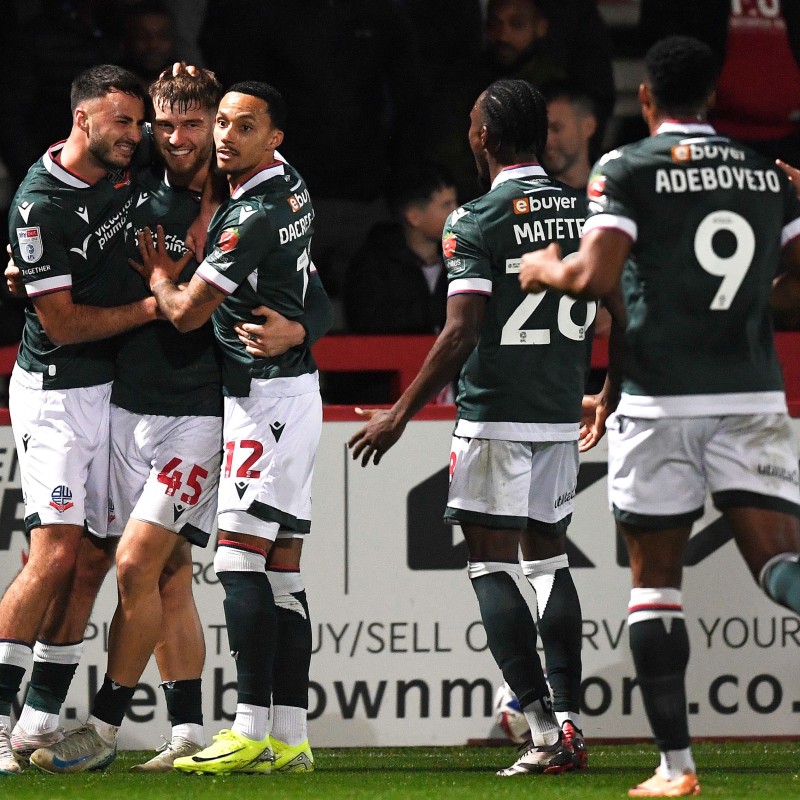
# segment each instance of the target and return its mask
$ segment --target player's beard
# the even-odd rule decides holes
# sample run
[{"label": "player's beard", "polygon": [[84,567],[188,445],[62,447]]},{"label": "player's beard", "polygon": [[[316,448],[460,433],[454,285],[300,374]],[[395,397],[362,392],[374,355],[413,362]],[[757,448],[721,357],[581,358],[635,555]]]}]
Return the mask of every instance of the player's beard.
[{"label": "player's beard", "polygon": [[110,142],[100,137],[90,139],[88,150],[98,163],[110,172],[121,169],[127,168],[130,164],[132,156],[126,156],[114,150],[114,146],[117,142]]},{"label": "player's beard", "polygon": [[171,156],[166,152],[162,151],[161,155],[168,168],[177,175],[186,176],[191,176],[197,173],[206,163],[210,162],[212,153],[212,147],[209,143],[208,147],[201,150],[195,150],[192,154],[191,159],[182,160]]}]

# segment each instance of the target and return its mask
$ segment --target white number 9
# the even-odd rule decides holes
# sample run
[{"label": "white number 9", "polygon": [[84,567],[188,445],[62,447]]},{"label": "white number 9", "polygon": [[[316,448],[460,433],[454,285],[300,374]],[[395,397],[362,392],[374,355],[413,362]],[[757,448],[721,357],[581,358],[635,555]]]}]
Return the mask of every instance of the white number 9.
[{"label": "white number 9", "polygon": [[[755,251],[755,237],[752,227],[744,217],[732,211],[715,211],[706,216],[697,228],[694,240],[695,255],[699,264],[706,272],[723,279],[710,305],[710,310],[728,310],[751,264]],[[729,231],[736,238],[736,248],[730,256],[721,257],[713,249],[713,236],[720,231]]]}]

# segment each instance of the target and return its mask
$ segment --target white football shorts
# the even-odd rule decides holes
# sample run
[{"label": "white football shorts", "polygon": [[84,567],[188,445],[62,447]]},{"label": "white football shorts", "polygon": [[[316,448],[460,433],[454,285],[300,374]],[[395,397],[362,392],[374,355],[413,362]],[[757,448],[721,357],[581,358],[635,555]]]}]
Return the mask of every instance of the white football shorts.
[{"label": "white football shorts", "polygon": [[798,448],[786,413],[648,419],[612,414],[607,423],[609,455],[609,500],[618,520],[648,527],[669,527],[689,524],[702,515],[707,491],[717,507],[748,506],[771,507],[791,513],[800,513],[800,493],[798,475]]},{"label": "white football shorts", "polygon": [[521,442],[493,439],[472,439],[453,436],[450,459],[450,484],[445,518],[449,521],[474,524],[501,529],[524,529],[529,520],[549,524],[558,522],[573,512],[579,463],[577,441],[561,442]]},{"label": "white football shorts", "polygon": [[144,415],[131,412],[111,404],[111,485],[112,519],[109,523],[109,531],[120,536],[129,518],[151,523],[183,536],[194,544],[205,546],[214,527],[222,441],[222,418],[211,416],[176,416]]},{"label": "white football shorts", "polygon": [[25,526],[27,531],[39,526],[65,524],[83,527],[85,523],[92,534],[106,538],[109,512],[109,413],[110,383],[71,389],[42,389],[42,374],[28,372],[15,364],[10,382],[9,405],[15,443],[21,470],[21,482],[25,506]]},{"label": "white football shorts", "polygon": [[224,440],[222,470],[219,487],[218,526],[220,530],[253,535],[273,541],[279,536],[288,537],[307,534],[310,530],[311,506],[311,488],[315,458],[321,432],[322,418],[322,404],[318,389],[289,397],[257,394],[261,386],[268,392],[270,380],[252,380],[250,397],[224,397]]}]

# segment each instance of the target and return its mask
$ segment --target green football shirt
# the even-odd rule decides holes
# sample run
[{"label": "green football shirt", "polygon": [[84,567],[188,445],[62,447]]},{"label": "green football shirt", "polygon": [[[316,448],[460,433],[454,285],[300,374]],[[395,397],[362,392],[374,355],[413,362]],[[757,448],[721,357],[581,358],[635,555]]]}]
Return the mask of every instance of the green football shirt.
[{"label": "green football shirt", "polygon": [[260,358],[249,355],[235,333],[234,326],[237,321],[263,321],[252,316],[251,310],[260,305],[266,305],[290,319],[302,320],[304,311],[304,300],[311,267],[309,252],[314,214],[307,189],[301,177],[290,165],[277,161],[252,176],[232,193],[230,200],[217,210],[209,226],[208,241],[213,244],[209,254],[197,269],[197,275],[227,296],[213,314],[214,331],[223,353],[223,393],[229,396],[248,396],[251,378],[292,378],[314,373],[316,367],[307,342],[273,358]]},{"label": "green football shirt", "polygon": [[[63,143],[57,143],[31,168],[13,198],[9,218],[9,233],[14,259],[20,270],[28,295],[33,298],[60,291],[70,291],[75,304],[108,307],[123,303],[123,276],[128,270],[124,239],[128,215],[133,201],[133,187],[129,171],[114,173],[92,185],[61,166],[58,159]],[[42,374],[44,389],[76,388],[111,382],[113,375],[113,350],[111,340],[56,346],[48,338],[34,309],[28,308],[18,358],[19,365],[30,372]]]},{"label": "green football shirt", "polygon": [[775,353],[768,301],[784,244],[800,234],[800,204],[787,177],[770,161],[741,144],[719,135],[708,124],[683,124],[667,122],[651,137],[608,153],[595,166],[589,186],[590,212],[583,233],[599,228],[617,229],[630,237],[633,249],[620,279],[627,313],[626,342],[620,413],[641,417],[678,416],[781,412],[786,410],[781,370]]},{"label": "green football shirt", "polygon": [[484,295],[488,300],[478,344],[465,363],[458,382],[456,435],[517,441],[568,441],[577,439],[585,381],[597,303],[569,298],[555,290],[526,295],[520,288],[518,278],[521,255],[557,242],[565,255],[577,250],[586,212],[586,197],[566,186],[551,180],[537,163],[506,167],[495,179],[489,192],[452,213],[444,226],[443,245],[449,282],[448,294],[473,293]]},{"label": "green football shirt", "polygon": [[[220,363],[211,321],[193,331],[179,333],[169,321],[155,321],[121,335],[117,339],[114,379],[111,402],[134,413],[173,416],[217,416],[222,414]],[[153,166],[138,173],[135,183],[134,202],[130,212],[126,239],[129,256],[138,261],[140,257],[136,245],[137,235],[147,226],[154,232],[157,224],[164,228],[166,246],[170,257],[177,260],[186,252],[185,235],[200,210],[200,195],[185,188],[171,186],[162,167]],[[127,303],[148,297],[150,292],[137,272],[128,267],[125,277]],[[198,266],[194,258],[183,270],[179,282],[188,282]]]}]

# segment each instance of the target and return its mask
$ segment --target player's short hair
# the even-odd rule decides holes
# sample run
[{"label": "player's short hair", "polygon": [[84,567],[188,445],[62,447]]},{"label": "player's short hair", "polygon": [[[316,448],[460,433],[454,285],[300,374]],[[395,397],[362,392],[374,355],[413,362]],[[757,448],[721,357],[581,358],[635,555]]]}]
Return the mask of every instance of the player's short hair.
[{"label": "player's short hair", "polygon": [[207,70],[200,70],[198,75],[192,76],[183,71],[174,77],[170,69],[166,69],[149,87],[149,94],[154,104],[158,103],[180,113],[185,113],[188,108],[196,106],[216,111],[223,93],[222,86],[213,74]]},{"label": "player's short hair", "polygon": [[143,103],[147,104],[147,97],[144,90],[136,76],[128,70],[118,66],[109,64],[104,64],[91,67],[79,74],[73,81],[71,85],[70,98],[72,112],[82,103],[88,100],[102,98],[112,91],[117,91],[141,99]]},{"label": "player's short hair", "polygon": [[401,171],[391,178],[387,192],[387,200],[392,214],[399,217],[412,205],[426,205],[431,199],[433,194],[438,190],[455,187],[455,183],[453,178],[446,168],[434,162],[426,161],[411,165],[404,165]]},{"label": "player's short hair", "polygon": [[255,96],[265,101],[273,126],[280,130],[285,130],[287,114],[286,104],[280,92],[268,83],[257,81],[244,81],[236,83],[229,87],[227,91]]},{"label": "player's short hair", "polygon": [[520,79],[501,79],[491,84],[483,94],[479,105],[489,136],[488,148],[501,163],[511,164],[515,157],[532,155],[540,161],[546,145],[548,130],[546,103],[542,94],[528,81]]},{"label": "player's short hair", "polygon": [[577,86],[567,81],[555,80],[543,85],[540,90],[547,104],[559,100],[563,100],[571,104],[580,114],[597,116],[596,104],[592,98]]},{"label": "player's short hair", "polygon": [[645,58],[646,73],[654,101],[661,111],[682,116],[694,114],[703,110],[717,78],[717,66],[711,47],[692,37],[682,36],[671,36],[656,42],[647,52]]}]

